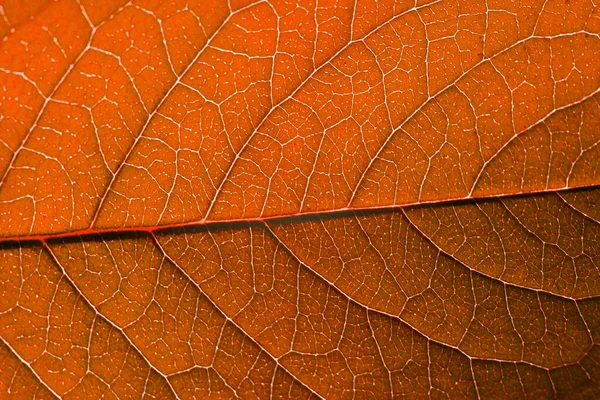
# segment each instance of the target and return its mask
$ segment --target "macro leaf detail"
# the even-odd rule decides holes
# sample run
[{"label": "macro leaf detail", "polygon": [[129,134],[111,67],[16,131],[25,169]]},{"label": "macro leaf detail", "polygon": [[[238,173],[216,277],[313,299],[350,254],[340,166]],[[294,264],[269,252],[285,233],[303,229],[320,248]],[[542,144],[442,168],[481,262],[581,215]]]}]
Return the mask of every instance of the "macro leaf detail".
[{"label": "macro leaf detail", "polygon": [[501,0],[230,0],[190,1],[5,0],[0,9],[0,397],[33,398],[594,398],[600,395],[600,7],[592,0],[505,1]]}]

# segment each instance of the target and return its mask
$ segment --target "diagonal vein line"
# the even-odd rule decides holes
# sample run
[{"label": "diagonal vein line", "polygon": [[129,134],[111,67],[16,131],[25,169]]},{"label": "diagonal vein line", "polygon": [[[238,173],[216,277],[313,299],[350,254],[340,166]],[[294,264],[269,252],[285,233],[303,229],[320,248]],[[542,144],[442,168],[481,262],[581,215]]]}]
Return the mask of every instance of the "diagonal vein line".
[{"label": "diagonal vein line", "polygon": [[569,202],[564,196],[561,192],[557,192],[556,194],[564,204],[575,212],[582,216],[586,219],[590,221],[595,224],[600,225],[600,221],[581,210],[577,207]]},{"label": "diagonal vein line", "polygon": [[[548,368],[533,364],[527,361],[496,360],[487,358],[472,357],[456,346],[450,345],[428,337],[425,333],[405,322],[400,317],[383,311],[377,310],[356,302],[344,294],[350,301],[365,309],[369,312],[377,313],[393,319],[398,320],[418,333],[424,338],[429,341],[457,351],[472,360],[491,361],[502,363],[521,364],[525,364],[539,369],[548,370],[564,367],[562,366]],[[283,246],[286,251],[300,263],[326,282],[333,290],[340,291],[337,287],[324,278],[317,272],[302,262],[279,238],[270,228],[265,222],[264,229],[279,243]],[[123,334],[133,350],[140,354],[143,359],[148,363],[149,367],[163,377],[166,378],[163,374],[156,370],[139,350],[130,342],[128,337],[117,327],[110,321],[109,321],[90,304],[86,298],[82,296],[83,300],[95,310],[98,316],[105,320],[114,328]],[[175,263],[160,245],[152,232],[152,235],[156,244],[166,258],[174,264],[190,281],[194,285],[212,302],[212,301],[182,269],[177,263]],[[65,277],[73,287],[78,287],[70,279],[56,258],[47,244],[43,242],[44,247],[49,251],[56,264],[61,270]],[[225,316],[233,324],[262,350],[264,350],[261,346],[256,343],[253,338],[244,331],[232,320]],[[278,363],[278,360],[266,352],[285,371],[294,379],[298,379],[287,370],[287,369]],[[563,366],[577,365],[579,362],[577,361]],[[221,310],[213,303],[216,309],[223,314]],[[307,387],[314,394],[320,397],[319,395]],[[170,387],[170,382],[166,380]],[[301,381],[299,383],[305,386]],[[586,353],[589,353],[589,348]]]},{"label": "diagonal vein line", "polygon": [[4,184],[6,179],[12,169],[18,155],[23,149],[25,144],[38,124],[48,105],[51,101],[58,90],[81,59],[86,55],[88,50],[91,49],[91,45],[96,33],[106,22],[111,20],[116,15],[133,3],[130,1],[120,7],[97,26],[93,26],[90,22],[88,17],[82,6],[78,0],[78,5],[80,6],[83,15],[90,25],[92,29],[90,36],[83,50],[82,51],[66,70],[54,86],[48,96],[44,99],[44,103],[40,109],[35,120],[29,129],[14,152],[4,173],[0,181],[0,189]]},{"label": "diagonal vein line", "polygon": [[310,391],[314,395],[321,399],[322,397],[310,387],[300,380],[288,370],[285,366],[280,363],[279,358],[277,358],[272,355],[265,349],[250,335],[243,329],[240,326],[235,320],[231,318],[220,309],[208,294],[206,294],[199,284],[181,267],[178,264],[164,249],[153,232],[149,234],[152,238],[154,243],[161,252],[165,258],[169,260],[186,278],[191,284],[195,286],[200,293],[203,294],[216,310],[229,322],[234,326],[255,345],[262,351],[263,351],[275,362],[277,367],[279,367],[303,387]]},{"label": "diagonal vein line", "polygon": [[15,355],[26,368],[33,373],[33,374],[38,380],[43,387],[44,387],[57,398],[62,398],[41,378],[33,367],[19,355],[15,349],[0,335],[0,342],[6,345],[10,352]]},{"label": "diagonal vein line", "polygon": [[[543,123],[559,112],[578,105],[592,98],[600,93],[600,87],[576,101],[554,109],[543,116],[537,121],[528,127],[519,132],[515,132],[490,158],[483,163],[469,193],[469,198],[475,190],[486,168],[490,163],[501,155],[516,138],[520,137],[520,134],[529,130]],[[565,189],[569,187],[569,177],[567,177],[565,184]]]},{"label": "diagonal vein line", "polygon": [[207,220],[213,208],[217,201],[217,199],[241,155],[251,142],[251,140],[260,129],[274,111],[288,99],[292,99],[294,95],[302,89],[306,83],[320,71],[328,65],[338,56],[347,49],[354,43],[362,42],[384,26],[409,13],[438,3],[443,0],[434,0],[434,1],[413,7],[398,14],[387,20],[374,28],[362,37],[357,39],[352,39],[338,50],[318,67],[313,70],[296,88],[293,92],[271,107],[269,111],[260,119],[256,127],[248,137],[245,142],[235,156],[219,185],[205,214],[203,221]]},{"label": "diagonal vein line", "polygon": [[445,207],[484,200],[493,201],[505,198],[524,198],[537,195],[557,194],[563,192],[569,193],[582,190],[600,189],[600,185],[564,188],[548,190],[546,189],[524,193],[494,195],[446,200],[423,201],[418,203],[411,203],[399,205],[388,205],[348,208],[295,213],[296,214],[285,214],[276,216],[226,219],[221,220],[194,221],[161,225],[124,227],[120,228],[88,229],[36,235],[22,236],[0,236],[0,243],[14,241],[29,241],[54,239],[85,236],[89,235],[134,232],[158,232],[170,230],[206,226],[226,226],[230,224],[264,222],[293,223],[311,218],[321,218],[325,219],[348,216],[357,213],[361,214],[370,212],[375,213],[389,212],[404,209],[415,209],[425,206],[437,205]]},{"label": "diagonal vein line", "polygon": [[279,238],[269,226],[265,223],[263,227],[267,232],[271,236],[282,246],[285,251],[299,263],[310,271],[334,290],[344,296],[351,302],[364,309],[370,312],[379,314],[399,321],[407,326],[417,332],[426,339],[443,346],[451,348],[458,351],[465,356],[469,358],[474,358],[458,347],[429,338],[426,334],[422,332],[417,328],[404,321],[399,315],[395,315],[385,311],[372,308],[364,304],[359,303],[340,289],[332,282],[331,282],[313,268],[304,263],[299,256],[298,256]]},{"label": "diagonal vein line", "polygon": [[158,111],[168,98],[173,91],[180,83],[204,52],[205,50],[209,48],[223,27],[236,15],[259,4],[265,3],[265,0],[257,1],[232,12],[230,8],[230,13],[224,21],[215,30],[203,46],[199,49],[194,57],[186,67],[184,71],[179,75],[155,107],[153,111],[149,114],[144,124],[140,130],[133,143],[129,148],[122,161],[119,165],[117,169],[112,175],[111,180],[107,186],[98,204],[90,225],[90,228],[94,226],[107,196],[115,182],[117,178],[140,139],[142,138],[144,133]]},{"label": "diagonal vein line", "polygon": [[[148,232],[152,237],[156,245],[167,259],[186,276],[213,305],[221,314],[255,344],[275,361],[278,367],[280,367],[295,380],[305,387],[315,395],[320,396],[292,374],[284,367],[279,363],[279,359],[273,356],[231,319],[221,311],[208,295],[205,294],[197,283],[175,262],[170,257],[162,247],[154,234],[159,230],[178,226],[182,227],[204,225],[211,223],[207,219],[220,191],[235,163],[231,163],[230,168],[218,189],[203,220],[199,223],[197,222],[186,224],[163,226],[160,227],[132,228],[126,231],[139,231]],[[408,216],[405,211],[407,205],[401,206],[393,206],[371,207],[363,209],[365,210],[399,210],[413,227],[428,241],[433,245],[441,252],[452,259],[465,268],[470,271],[500,282],[506,286],[513,286],[525,290],[540,292],[577,303],[579,299],[575,299],[542,290],[538,290],[504,282],[498,278],[484,274],[471,268],[465,263],[459,260],[452,255],[436,245],[433,240],[422,232],[419,228]],[[257,221],[264,225],[264,229],[272,235],[286,250],[292,256],[303,266],[307,268],[330,285],[336,290],[343,293],[343,292],[313,269],[305,264],[278,238],[270,228],[267,221],[276,220],[281,221],[288,220],[293,221],[294,218],[307,215],[340,216],[349,209],[334,210],[329,212],[301,213],[295,215],[230,221],[219,221],[214,223],[225,224],[230,222],[245,221]],[[177,86],[176,82],[163,97],[155,109],[148,117],[145,123],[136,139],[116,171],[103,196],[99,204],[90,227],[93,227],[103,205],[104,201],[115,181],[117,176],[129,157],[154,115],[169,95],[173,89]],[[477,360],[478,358],[471,357],[457,346],[457,347],[428,338],[425,334],[421,332],[404,321],[400,317],[370,308],[362,304],[356,302],[350,297],[345,295],[349,300],[367,310],[367,316],[371,312],[382,314],[388,317],[398,319],[423,336],[427,340],[458,351],[469,358],[471,362],[471,369],[473,373],[473,360]],[[170,383],[168,377],[156,370],[143,354],[129,339],[122,329],[115,325],[105,317],[81,294],[82,299],[97,313],[95,314],[107,321],[113,328],[122,333],[125,338],[133,350],[140,354],[143,360],[147,362],[148,366],[166,380],[174,395],[177,395]],[[38,239],[42,241],[44,247],[50,254],[52,258],[65,277],[74,288],[78,288],[67,274],[66,271],[55,256],[50,247],[46,242],[46,239],[52,237],[60,237],[55,235],[43,237],[29,237],[28,239]],[[1,187],[19,151],[20,151],[43,112],[46,106],[46,102],[39,113],[35,123],[13,155],[13,157],[0,183]],[[194,59],[177,79],[178,81],[183,78],[188,70],[194,63],[221,28],[233,15],[242,10],[239,10],[229,15],[223,24],[218,28],[205,47],[198,52]],[[50,388],[46,384],[37,374],[33,368],[19,356],[9,344],[0,336],[0,340],[28,367],[39,380],[42,385],[55,395],[57,394]],[[560,367],[545,368],[526,361],[507,361],[501,360],[481,359],[483,360],[503,363],[528,364],[540,369],[548,370]],[[385,146],[385,143],[377,153],[367,168],[363,171],[364,173],[358,183],[355,190],[359,188],[364,176],[368,171],[370,166]],[[560,195],[560,191],[568,188],[561,188],[561,189],[549,191],[540,191],[546,193],[555,193],[570,206],[587,217],[587,215],[576,209],[571,205]],[[48,97],[47,102],[51,99],[55,91],[62,82],[69,72],[77,63],[76,60]],[[91,230],[76,232],[69,232],[66,236],[77,236],[92,233]],[[123,232],[127,230],[113,229],[102,231],[98,230],[94,232]],[[445,201],[439,203],[444,203],[453,204],[457,200]],[[388,138],[386,144],[391,138],[395,132],[393,131]],[[473,380],[477,389],[477,385],[474,373],[473,374]],[[243,150],[243,148],[236,156],[236,161]],[[511,138],[497,154],[513,139]],[[354,192],[349,204],[352,203],[355,194]],[[0,242],[12,239],[4,239],[0,238]],[[597,94],[599,89],[588,97]],[[500,199],[505,196],[492,196]],[[570,364],[566,364],[563,366],[577,364],[577,362]],[[86,52],[84,50],[77,60]],[[254,131],[258,131],[262,123]],[[260,3],[250,4],[250,7]],[[593,219],[591,220],[597,223],[599,222]],[[302,87],[301,84],[296,91]],[[276,108],[272,106],[271,111]],[[558,109],[552,111],[555,112],[560,110]],[[381,354],[382,361],[385,363]],[[477,179],[473,187],[474,189]],[[592,346],[594,346],[592,339]],[[246,145],[250,140],[249,138]]]},{"label": "diagonal vein line", "polygon": [[[84,296],[80,293],[78,293],[88,306],[95,312],[97,316],[101,318],[122,335],[130,347],[146,362],[150,369],[155,372],[164,379],[175,397],[179,400],[179,396],[172,386],[167,376],[154,367],[152,363],[147,359],[140,349],[137,348],[121,328],[116,325],[97,310],[97,308]],[[73,281],[55,255],[51,248],[46,241],[42,241],[43,247],[49,254],[57,267],[58,267],[65,278],[73,288],[79,288]],[[90,335],[94,333],[91,331]]]},{"label": "diagonal vein line", "polygon": [[[458,346],[452,345],[429,337],[423,332],[402,319],[399,315],[395,315],[385,311],[371,308],[364,304],[359,303],[346,294],[333,283],[329,281],[315,270],[307,265],[275,234],[269,226],[265,223],[263,227],[285,250],[289,254],[303,266],[307,268],[318,277],[353,303],[360,307],[365,309],[369,312],[376,313],[398,321],[418,333],[427,340],[442,346],[458,351],[469,359],[485,361],[492,361],[501,363],[526,364],[539,369],[546,370],[550,370],[566,366],[579,364],[578,361],[556,367],[544,367],[525,360],[501,360],[477,357],[472,356],[467,353]],[[595,344],[592,339],[590,347],[582,356],[582,358],[586,356]],[[481,274],[477,271],[471,271],[477,274]],[[577,305],[577,302],[571,299],[567,300],[574,301]],[[513,287],[514,285],[507,284]]]},{"label": "diagonal vein line", "polygon": [[[407,117],[403,121],[398,127],[394,129],[386,139],[380,146],[375,154],[371,159],[359,178],[348,203],[348,208],[352,204],[368,172],[395,135],[395,133],[402,129],[415,116],[430,103],[436,99],[443,93],[456,84],[479,66],[491,61],[497,57],[510,51],[518,46],[531,40],[542,39],[553,39],[563,37],[572,37],[583,33],[590,34],[585,31],[579,31],[570,33],[548,36],[537,36],[533,33],[529,36],[522,39],[516,42],[504,49],[488,57],[484,58],[466,70],[458,77],[425,101],[418,107]],[[481,170],[469,194],[466,198],[470,198],[484,167],[502,151],[512,139],[519,136],[519,133],[526,131],[538,124],[536,123],[519,132],[515,132],[512,138],[499,149],[497,153],[493,155],[491,159],[487,160]],[[579,101],[562,107],[551,112],[544,119],[555,112],[581,102],[599,92],[600,88]]]},{"label": "diagonal vein line", "polygon": [[451,259],[464,268],[469,271],[500,283],[506,286],[517,288],[522,290],[526,290],[543,294],[564,300],[576,302],[587,299],[600,299],[600,295],[594,295],[578,298],[574,298],[541,289],[530,288],[509,282],[505,282],[499,278],[482,272],[472,268],[452,254],[451,254],[442,248],[432,239],[421,230],[420,227],[411,220],[403,209],[400,210],[410,225],[426,240],[443,254]]},{"label": "diagonal vein line", "polygon": [[[355,301],[349,296],[348,296],[335,285],[319,273],[305,264],[271,229],[266,223],[262,223],[262,227],[270,237],[272,237],[284,250],[288,254],[299,263],[299,268],[305,268],[312,272],[321,280],[325,282],[330,288],[346,297],[348,301],[353,303],[367,311],[367,325],[369,326],[370,334],[375,342],[382,365],[386,368],[388,381],[390,385],[390,393],[393,399],[394,395],[394,387],[391,376],[391,372],[388,367],[375,333],[373,330],[369,314],[372,310],[366,306]],[[348,370],[352,371],[352,368],[347,364]],[[296,290],[300,291],[299,286]],[[348,303],[347,308],[351,307]],[[342,333],[342,340],[343,338],[343,331]]]}]

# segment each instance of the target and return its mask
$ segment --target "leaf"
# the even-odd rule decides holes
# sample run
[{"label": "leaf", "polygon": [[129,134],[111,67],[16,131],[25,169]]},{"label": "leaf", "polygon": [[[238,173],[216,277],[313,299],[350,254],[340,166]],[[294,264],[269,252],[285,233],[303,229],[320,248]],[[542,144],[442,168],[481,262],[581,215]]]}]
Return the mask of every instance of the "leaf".
[{"label": "leaf", "polygon": [[131,398],[390,398],[595,398],[600,392],[600,8],[590,0],[510,2],[506,1],[241,1],[138,2],[81,0],[26,2],[6,1],[0,7],[3,22],[0,26],[0,227],[0,397]]}]

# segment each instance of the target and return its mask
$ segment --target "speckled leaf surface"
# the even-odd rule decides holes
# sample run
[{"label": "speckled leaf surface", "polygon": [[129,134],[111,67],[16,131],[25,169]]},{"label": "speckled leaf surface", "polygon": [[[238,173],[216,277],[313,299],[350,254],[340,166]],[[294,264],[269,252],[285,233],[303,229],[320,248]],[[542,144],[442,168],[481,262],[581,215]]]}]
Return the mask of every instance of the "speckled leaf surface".
[{"label": "speckled leaf surface", "polygon": [[329,0],[195,1],[3,0],[0,9],[0,398],[404,398],[497,399],[594,398],[600,396],[600,8],[593,0],[504,1],[500,0]]}]

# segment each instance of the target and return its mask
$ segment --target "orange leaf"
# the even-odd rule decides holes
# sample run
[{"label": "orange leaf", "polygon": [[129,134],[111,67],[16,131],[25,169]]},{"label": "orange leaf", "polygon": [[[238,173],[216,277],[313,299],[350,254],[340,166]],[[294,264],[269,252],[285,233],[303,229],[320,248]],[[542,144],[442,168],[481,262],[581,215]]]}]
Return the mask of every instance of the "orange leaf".
[{"label": "orange leaf", "polygon": [[28,2],[7,0],[0,7],[0,284],[0,397],[37,398],[430,398],[592,398],[600,395],[600,7],[590,0],[483,1],[449,0],[250,0],[142,1],[61,0]]}]

